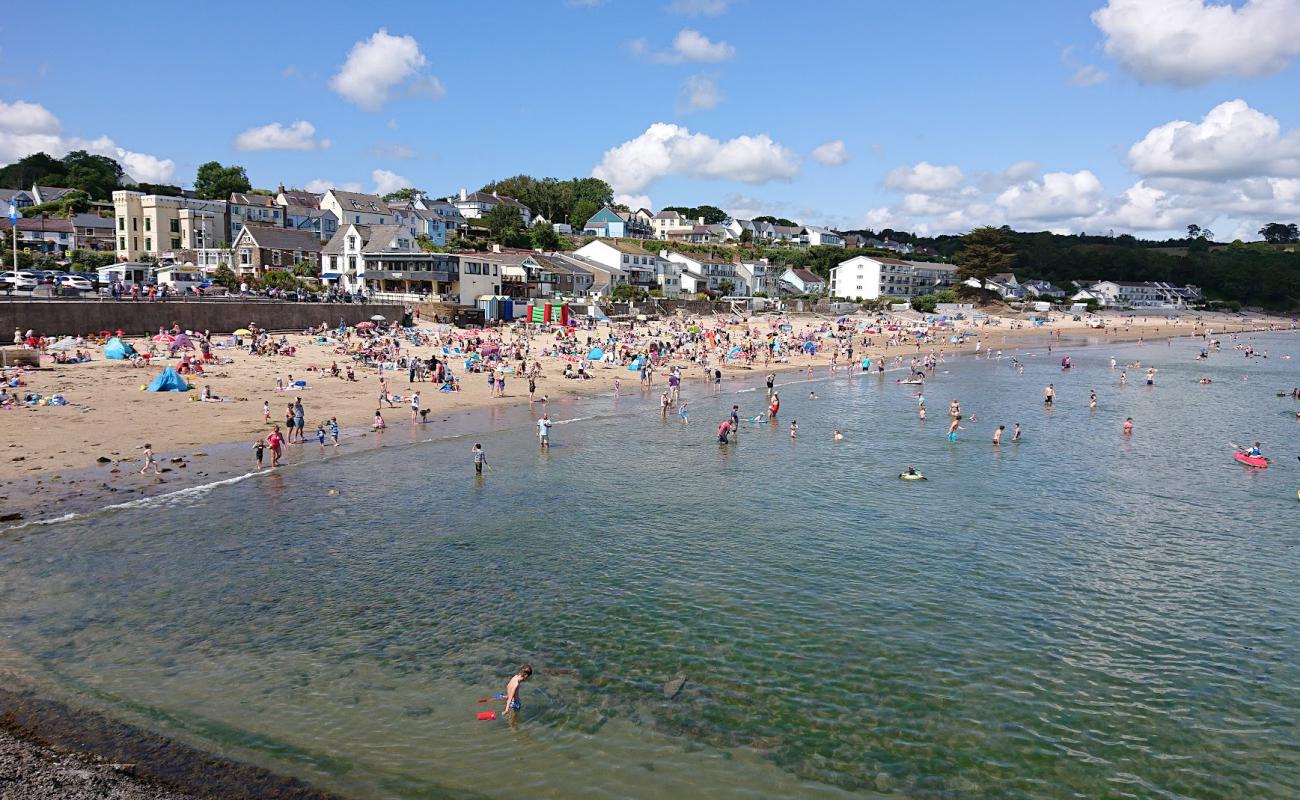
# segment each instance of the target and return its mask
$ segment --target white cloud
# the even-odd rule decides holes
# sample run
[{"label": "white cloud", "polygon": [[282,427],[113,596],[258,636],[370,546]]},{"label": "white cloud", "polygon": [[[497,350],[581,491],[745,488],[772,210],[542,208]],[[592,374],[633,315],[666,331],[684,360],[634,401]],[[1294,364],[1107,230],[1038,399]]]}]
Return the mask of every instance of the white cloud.
[{"label": "white cloud", "polygon": [[1141,81],[1184,87],[1203,85],[1225,76],[1249,77],[1279,72],[1300,52],[1300,0],[1248,0],[1238,8],[1228,4],[1210,4],[1202,0],[1109,0],[1106,6],[1092,13],[1092,20],[1105,36],[1105,52]]},{"label": "white cloud", "polygon": [[672,0],[666,7],[667,13],[684,16],[719,16],[727,11],[733,0]]},{"label": "white cloud", "polygon": [[683,85],[677,108],[679,113],[691,110],[710,110],[714,108],[721,102],[722,98],[715,80],[709,77],[699,75],[695,75],[687,78]]},{"label": "white cloud", "polygon": [[650,196],[643,194],[615,194],[613,198],[614,203],[624,205],[634,210],[641,208],[652,209],[653,205]]},{"label": "white cloud", "polygon": [[58,118],[39,104],[31,103],[19,100],[11,104],[0,100],[0,130],[17,135],[38,134],[57,134],[61,128]]},{"label": "white cloud", "polygon": [[696,63],[716,63],[728,60],[735,55],[735,47],[723,41],[714,42],[698,31],[690,29],[682,29],[674,38],[671,48],[664,51],[652,52],[648,41],[643,38],[634,39],[626,45],[635,56],[648,56],[653,62],[665,64]]},{"label": "white cloud", "polygon": [[772,216],[789,218],[790,210],[790,204],[785,201],[770,201],[734,192],[730,192],[725,196],[721,207],[734,217],[740,219],[750,219],[760,216]]},{"label": "white cloud", "polygon": [[1103,208],[1105,197],[1103,185],[1091,171],[1083,170],[1075,173],[1058,172],[1045,174],[1041,180],[1029,180],[1005,190],[996,199],[996,203],[1006,210],[1008,218],[1012,220],[1055,221],[1088,216],[1098,213]]},{"label": "white cloud", "polygon": [[1014,183],[1025,180],[1038,174],[1040,167],[1038,163],[1031,160],[1022,160],[1013,164],[1005,170],[1002,174],[1006,181]]},{"label": "white cloud", "polygon": [[833,166],[845,165],[849,159],[844,142],[837,139],[823,144],[814,149],[811,154],[812,159],[824,165]]},{"label": "white cloud", "polygon": [[315,140],[315,126],[304,120],[300,120],[286,126],[276,122],[246,130],[234,138],[233,145],[237,151],[283,150],[301,150],[306,151],[327,149],[331,144],[329,139]]},{"label": "white cloud", "polygon": [[428,63],[413,36],[391,36],[383,27],[368,39],[356,42],[349,52],[346,60],[329,82],[329,87],[343,98],[367,111],[378,111],[388,100],[391,91],[405,82],[410,93],[439,98],[446,93],[438,79],[421,74]]},{"label": "white cloud", "polygon": [[372,179],[375,183],[374,194],[383,195],[400,189],[412,186],[411,181],[405,177],[388,170],[380,169],[374,169],[371,174]]},{"label": "white cloud", "polygon": [[1300,175],[1300,129],[1283,134],[1278,119],[1251,108],[1243,99],[1224,102],[1208,112],[1201,122],[1173,121],[1155,128],[1130,148],[1128,156],[1130,168],[1138,175],[1210,178],[1229,178],[1264,175]]},{"label": "white cloud", "polygon": [[1104,82],[1109,78],[1108,73],[1090,64],[1086,64],[1077,68],[1070,79],[1072,85],[1083,87],[1089,87],[1098,85]]},{"label": "white cloud", "polygon": [[377,142],[372,148],[372,154],[378,158],[397,160],[403,160],[412,158],[415,154],[414,149],[404,144],[391,142]]},{"label": "white cloud", "polygon": [[446,86],[435,76],[425,76],[413,80],[408,88],[408,94],[417,97],[422,97],[435,100],[443,98],[446,94]]},{"label": "white cloud", "polygon": [[962,182],[963,174],[959,167],[951,165],[947,166],[939,166],[923,161],[913,166],[899,166],[890,171],[883,181],[887,188],[903,191],[933,192],[954,188]]},{"label": "white cloud", "polygon": [[301,78],[302,74],[300,70],[296,65],[291,64],[284,67],[281,71],[281,77],[285,79],[297,78]]},{"label": "white cloud", "polygon": [[150,183],[169,183],[175,178],[175,163],[169,159],[162,159],[148,154],[129,151],[120,147],[114,147],[110,153],[103,153],[116,157],[123,167],[125,173],[139,181]]},{"label": "white cloud", "polygon": [[322,194],[331,189],[336,189],[344,191],[358,192],[362,192],[362,184],[359,182],[338,182],[319,178],[308,181],[303,187],[306,191],[318,194]]},{"label": "white cloud", "polygon": [[755,184],[792,179],[798,172],[798,157],[794,152],[763,134],[753,136],[745,135],[722,141],[701,133],[693,133],[681,126],[665,123],[653,123],[644,133],[605,152],[600,163],[592,171],[593,176],[607,181],[616,192],[631,193],[639,192],[659,178],[670,175],[681,175],[697,178],[721,178]]},{"label": "white cloud", "polygon": [[61,157],[74,150],[82,150],[114,158],[122,165],[126,173],[137,180],[158,183],[171,182],[175,173],[175,165],[173,161],[119,147],[110,137],[102,136],[93,139],[63,136],[61,124],[57,116],[41,105],[20,100],[12,103],[0,102],[0,164],[9,163],[37,152],[44,152],[54,157]]}]

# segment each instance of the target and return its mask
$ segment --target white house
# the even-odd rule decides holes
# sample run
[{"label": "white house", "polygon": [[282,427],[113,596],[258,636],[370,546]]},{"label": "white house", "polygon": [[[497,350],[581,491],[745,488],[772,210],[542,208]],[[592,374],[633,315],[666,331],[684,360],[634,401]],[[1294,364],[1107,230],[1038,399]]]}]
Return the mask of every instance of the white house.
[{"label": "white house", "polygon": [[395,220],[392,210],[386,205],[378,195],[349,192],[336,189],[329,189],[320,202],[320,208],[334,213],[341,229],[344,225],[386,225],[393,224]]},{"label": "white house", "polygon": [[469,194],[465,189],[461,189],[457,197],[450,199],[451,203],[466,220],[479,219],[485,216],[493,209],[500,205],[507,205],[515,208],[519,211],[524,227],[528,227],[531,223],[532,215],[531,209],[516,199],[492,193],[478,191]]},{"label": "white house", "polygon": [[793,287],[799,294],[820,294],[825,292],[828,284],[821,278],[809,270],[801,268],[787,268],[781,275],[779,280]]},{"label": "white house", "polygon": [[[683,279],[690,282],[689,292],[698,292],[707,289],[714,292],[723,292],[723,282],[728,282],[732,285],[728,293],[734,295],[747,294],[748,286],[738,278],[736,266],[729,262],[718,262],[688,254],[671,252],[663,254],[667,260],[679,264],[683,273]],[[684,284],[683,289],[688,290]]]},{"label": "white house", "polygon": [[770,283],[771,269],[769,261],[765,258],[757,261],[742,261],[736,264],[737,284],[745,283],[744,295],[751,296],[760,292],[769,295],[774,294]]},{"label": "white house", "polygon": [[669,234],[683,230],[689,230],[698,221],[685,219],[678,211],[665,210],[654,214],[649,221],[655,238],[661,240],[669,240]]},{"label": "white house", "polygon": [[603,240],[597,239],[577,249],[574,254],[604,266],[609,270],[618,269],[625,275],[628,283],[648,290],[658,288],[659,256],[646,250],[637,242],[623,239]]},{"label": "white house", "polygon": [[814,226],[804,226],[800,235],[800,241],[807,246],[821,246],[844,247],[844,238],[837,233],[828,229]]},{"label": "white house", "polygon": [[917,266],[912,263],[883,257],[857,256],[841,262],[831,270],[830,291],[831,296],[860,300],[876,300],[883,296],[895,298],[907,298],[930,291],[928,286],[922,291],[917,291],[920,283]]}]

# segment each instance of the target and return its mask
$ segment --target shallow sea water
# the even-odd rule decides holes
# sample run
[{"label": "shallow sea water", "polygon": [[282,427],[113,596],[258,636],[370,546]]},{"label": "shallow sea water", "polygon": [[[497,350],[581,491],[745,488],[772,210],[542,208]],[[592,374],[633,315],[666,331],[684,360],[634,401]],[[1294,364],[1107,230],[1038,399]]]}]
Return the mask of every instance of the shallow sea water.
[{"label": "shallow sea water", "polygon": [[[539,453],[526,409],[493,415],[494,432],[414,444],[394,425],[389,448],[341,455],[213,489],[0,537],[0,635],[49,679],[88,702],[181,738],[359,797],[1082,797],[1291,798],[1300,782],[1300,466],[1295,402],[1275,394],[1300,382],[1300,337],[1256,335],[1267,361],[1226,349],[1199,363],[1195,341],[1023,352],[1024,376],[1003,361],[966,358],[945,363],[925,390],[930,420],[917,421],[915,389],[881,377],[783,376],[780,424],[743,424],[738,443],[720,448],[713,431],[735,401],[746,417],[760,412],[764,393],[686,383],[691,424],[656,412],[658,394],[554,404],[553,450]],[[475,721],[484,704],[524,659],[536,667],[518,724]],[[1275,466],[1255,472],[1233,462],[1230,442],[1261,439]],[[975,416],[954,444],[946,441],[946,403],[955,397]],[[1020,421],[1025,441],[992,448],[992,429]],[[481,440],[493,469],[476,481],[468,451]],[[1108,357],[1144,362],[1122,389]],[[895,475],[913,462],[929,481],[900,482]],[[1045,412],[1040,393],[1052,381],[1058,406]],[[1145,365],[1159,367],[1156,388],[1141,386]],[[665,683],[687,678],[676,699],[665,699]],[[1119,434],[1126,415],[1138,426],[1130,441]],[[1087,410],[1088,389],[1097,388],[1101,408]],[[630,372],[624,395],[640,395]]]}]

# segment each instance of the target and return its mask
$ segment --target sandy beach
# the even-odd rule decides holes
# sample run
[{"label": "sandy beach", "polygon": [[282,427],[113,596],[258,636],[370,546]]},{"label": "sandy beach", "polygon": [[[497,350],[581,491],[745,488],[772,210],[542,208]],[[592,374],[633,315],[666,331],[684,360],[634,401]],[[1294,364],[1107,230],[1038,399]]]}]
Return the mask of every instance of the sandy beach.
[{"label": "sandy beach", "polygon": [[[492,397],[485,375],[463,371],[459,358],[452,359],[462,390],[444,394],[435,382],[410,382],[406,369],[383,371],[392,404],[381,402],[380,370],[355,364],[355,382],[329,376],[332,363],[343,369],[355,363],[334,344],[301,333],[282,336],[296,351],[293,356],[257,356],[243,349],[217,347],[217,364],[191,380],[194,392],[152,393],[141,390],[165,366],[180,363],[161,355],[144,367],[102,357],[102,347],[85,347],[95,355],[92,362],[60,365],[43,356],[42,369],[21,374],[27,385],[16,391],[65,395],[67,406],[17,406],[0,412],[8,440],[0,460],[0,505],[12,524],[41,519],[245,474],[254,467],[252,443],[272,430],[263,417],[263,402],[269,403],[271,423],[284,423],[286,407],[300,397],[306,410],[307,444],[287,447],[287,461],[323,455],[315,439],[316,426],[336,417],[342,431],[340,451],[374,443],[371,425],[377,408],[383,410],[389,441],[412,435],[435,436],[455,417],[486,409],[528,403],[527,380],[508,374],[504,396]],[[1224,333],[1292,327],[1290,319],[1190,313],[1182,317],[1109,315],[1103,330],[1066,315],[1054,315],[1047,325],[1035,327],[1014,316],[992,316],[940,330],[918,348],[914,338],[899,331],[900,340],[888,345],[892,333],[855,335],[855,364],[864,354],[874,361],[934,353],[947,357],[980,349],[1014,353],[1020,348],[1059,343],[1148,340],[1212,332]],[[635,351],[696,325],[702,333],[727,331],[734,341],[757,340],[787,324],[782,336],[793,342],[835,325],[835,319],[812,314],[787,318],[767,315],[744,320],[723,317],[640,322],[632,330],[606,322],[575,333],[581,351],[616,334]],[[595,364],[588,380],[565,379],[562,372],[576,361],[538,353],[556,339],[553,331],[533,332],[529,362],[539,361],[544,374],[537,381],[536,415],[566,399],[585,396],[614,396],[616,380],[622,395],[657,394],[665,388],[662,368],[648,389],[640,387],[637,373],[621,365]],[[761,358],[752,366],[724,359],[721,343],[710,350],[702,343],[711,370],[721,362],[724,385],[740,380],[760,380],[767,371],[827,370],[835,347],[823,346],[812,356],[790,349],[789,358],[765,367]],[[682,368],[685,383],[707,380],[705,369],[684,356],[666,361]],[[164,474],[139,475],[143,444],[150,443]],[[408,400],[416,390],[429,413],[425,425],[411,424]],[[485,339],[508,345],[524,333],[510,326],[481,333]],[[402,352],[425,358],[441,349],[432,345],[406,347]],[[306,389],[278,392],[277,380],[286,385],[305,379]],[[199,395],[206,386],[221,402],[200,402]],[[126,339],[141,352],[148,351],[149,339]],[[914,315],[894,318],[900,329],[920,319]],[[875,319],[859,315],[846,324],[865,327]],[[477,334],[453,329],[452,335],[461,339]],[[964,334],[963,343],[950,342],[955,334]],[[861,342],[866,336],[872,344],[863,351]]]}]

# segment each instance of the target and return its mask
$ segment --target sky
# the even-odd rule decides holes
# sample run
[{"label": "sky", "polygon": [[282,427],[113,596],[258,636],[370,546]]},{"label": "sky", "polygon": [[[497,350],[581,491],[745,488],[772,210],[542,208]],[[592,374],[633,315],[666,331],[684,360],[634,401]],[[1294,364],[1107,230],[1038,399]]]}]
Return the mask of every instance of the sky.
[{"label": "sky", "polygon": [[602,177],[632,206],[718,205],[740,218],[768,214],[845,229],[894,227],[924,234],[961,233],[983,224],[1065,232],[1184,236],[1189,223],[1212,229],[1219,240],[1254,239],[1263,223],[1300,219],[1300,0],[1240,0],[1229,5],[1190,0],[923,1],[841,0],[482,0],[472,3],[268,3],[244,8],[138,0],[113,6],[75,0],[58,4],[57,43],[28,33],[50,28],[48,7],[16,3],[0,20],[0,164],[40,150],[59,156],[75,148],[113,155],[137,180],[191,185],[197,165],[210,160],[244,165],[255,187],[345,188],[384,192],[411,185],[441,197],[511,175]]}]

